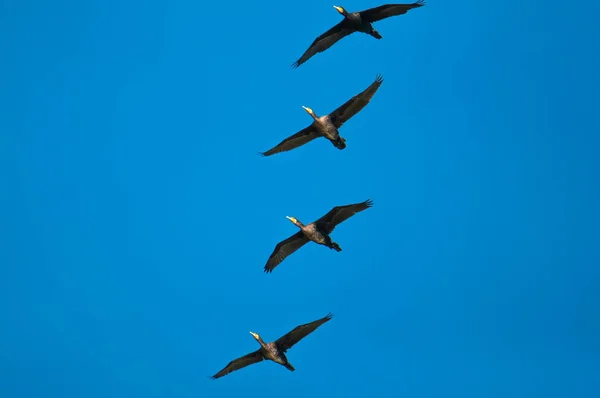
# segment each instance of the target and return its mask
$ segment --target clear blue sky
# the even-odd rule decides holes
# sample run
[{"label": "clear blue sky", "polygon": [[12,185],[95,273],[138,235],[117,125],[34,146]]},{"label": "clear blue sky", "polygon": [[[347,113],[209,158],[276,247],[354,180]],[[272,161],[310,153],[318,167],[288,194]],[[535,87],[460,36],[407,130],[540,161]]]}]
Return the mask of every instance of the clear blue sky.
[{"label": "clear blue sky", "polygon": [[[600,395],[600,293],[598,113],[598,2],[518,1],[429,1],[427,6],[375,24],[384,40],[354,34],[295,70],[289,67],[316,37],[341,19],[329,1],[284,2],[32,1],[2,0],[0,4],[0,390],[1,398],[188,397],[480,397],[589,397]],[[340,152],[323,139],[296,150],[265,159],[256,155],[311,123],[302,105],[326,114],[369,85],[380,72],[386,80],[369,105],[341,129],[349,147]],[[336,206],[371,199],[376,205],[339,226],[332,236],[345,249],[339,253],[314,245],[304,246],[268,276],[261,270],[276,244],[296,231],[286,214],[310,222]],[[298,325],[321,317],[331,311],[336,317],[288,352],[295,373],[269,361],[252,366],[215,381],[207,379],[231,360],[259,347],[248,333],[252,329],[271,341]],[[379,2],[348,0],[340,4],[352,11],[370,8]],[[265,22],[247,30],[245,23],[262,15]]]}]

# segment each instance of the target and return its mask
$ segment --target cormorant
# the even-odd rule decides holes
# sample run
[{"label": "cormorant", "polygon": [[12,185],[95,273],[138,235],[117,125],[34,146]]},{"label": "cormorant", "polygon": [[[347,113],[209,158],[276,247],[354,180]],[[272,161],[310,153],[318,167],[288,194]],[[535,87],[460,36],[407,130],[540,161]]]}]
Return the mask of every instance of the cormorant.
[{"label": "cormorant", "polygon": [[322,318],[312,322],[298,326],[288,333],[275,341],[266,344],[257,333],[249,332],[260,344],[262,348],[234,360],[227,364],[227,366],[210,378],[216,379],[247,366],[265,360],[271,360],[285,367],[291,371],[296,370],[289,362],[285,354],[286,351],[291,348],[302,339],[333,317],[331,313]]},{"label": "cormorant", "polygon": [[302,224],[299,220],[294,217],[286,216],[290,221],[300,228],[300,231],[281,242],[277,244],[273,252],[270,256],[264,268],[264,272],[269,273],[288,256],[310,241],[323,245],[338,252],[342,251],[341,247],[335,242],[329,236],[336,226],[349,218],[355,214],[373,206],[373,201],[369,199],[360,203],[335,207],[321,218],[307,225]]},{"label": "cormorant", "polygon": [[324,116],[318,117],[311,108],[303,106],[306,111],[314,120],[312,124],[295,134],[285,139],[277,145],[265,152],[259,153],[264,156],[269,156],[278,153],[291,150],[303,145],[319,137],[324,137],[330,141],[338,149],[343,150],[346,146],[345,139],[341,137],[338,130],[343,124],[360,111],[368,104],[375,93],[383,82],[383,76],[377,75],[376,79],[370,86],[360,93],[352,98],[329,114]]},{"label": "cormorant", "polygon": [[377,39],[383,38],[373,27],[371,23],[390,17],[404,14],[411,9],[420,7],[426,4],[424,0],[420,0],[411,4],[388,4],[358,12],[349,13],[343,7],[337,6],[333,6],[337,11],[344,16],[344,19],[326,32],[316,38],[310,46],[298,60],[292,64],[292,68],[296,68],[305,62],[315,54],[325,51],[338,41],[343,38],[355,32],[360,32],[368,34]]}]

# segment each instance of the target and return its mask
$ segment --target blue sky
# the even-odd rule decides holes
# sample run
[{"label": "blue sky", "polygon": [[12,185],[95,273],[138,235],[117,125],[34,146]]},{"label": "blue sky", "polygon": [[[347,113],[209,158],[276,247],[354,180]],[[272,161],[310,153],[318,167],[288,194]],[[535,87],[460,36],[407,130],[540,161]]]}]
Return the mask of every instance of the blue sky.
[{"label": "blue sky", "polygon": [[[333,4],[357,11],[381,4],[371,1],[235,2],[159,1],[48,2],[4,0],[0,2],[0,260],[0,397],[163,397],[312,396],[347,397],[582,397],[600,394],[599,244],[598,118],[597,2],[518,1],[510,3],[428,1],[427,6],[375,24],[384,40],[354,34],[295,70],[289,67],[318,35],[340,20]],[[348,146],[341,152],[319,139],[297,150],[267,158],[256,156],[310,123],[302,104],[324,115],[369,85],[380,72],[386,80],[369,105],[341,128]],[[336,206],[371,199],[376,205],[338,227],[332,237],[345,249],[340,253],[310,244],[290,256],[269,276],[261,270],[276,244],[296,231],[286,214],[310,222]],[[248,333],[251,329],[269,340],[332,311],[335,317],[288,352],[295,373],[273,363],[259,363],[215,381],[207,379],[231,360],[259,347]],[[265,16],[262,24],[244,29],[250,18]]]}]

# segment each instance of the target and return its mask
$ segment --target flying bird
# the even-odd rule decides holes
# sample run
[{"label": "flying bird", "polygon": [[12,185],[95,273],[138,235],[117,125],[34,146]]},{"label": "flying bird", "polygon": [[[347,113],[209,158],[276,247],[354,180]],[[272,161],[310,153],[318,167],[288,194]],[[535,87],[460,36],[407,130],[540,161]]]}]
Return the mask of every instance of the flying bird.
[{"label": "flying bird", "polygon": [[285,216],[295,225],[300,228],[300,231],[281,242],[277,244],[274,250],[270,256],[264,268],[264,273],[271,273],[275,267],[279,265],[284,259],[310,241],[325,246],[338,252],[343,251],[338,243],[332,241],[330,235],[336,226],[361,211],[365,210],[373,205],[373,201],[369,199],[364,202],[341,206],[337,206],[319,219],[307,225],[305,225],[295,217]]},{"label": "flying bird", "polygon": [[314,120],[312,124],[293,135],[285,139],[274,147],[265,152],[258,153],[263,156],[269,156],[274,154],[291,150],[299,147],[319,137],[323,137],[329,140],[334,146],[340,150],[346,149],[346,139],[340,136],[338,129],[352,117],[362,110],[369,102],[384,80],[381,75],[377,75],[376,80],[362,92],[352,98],[329,114],[320,117],[310,108],[303,106],[303,108]]},{"label": "flying bird", "polygon": [[291,371],[296,370],[289,362],[285,354],[287,350],[291,348],[302,339],[311,333],[320,326],[330,320],[334,315],[330,313],[322,318],[309,323],[298,326],[286,334],[275,341],[266,344],[261,337],[257,333],[249,332],[258,342],[262,348],[229,362],[223,369],[210,378],[217,379],[242,368],[264,360],[270,360],[285,367]]},{"label": "flying bird", "polygon": [[420,0],[410,4],[388,4],[358,12],[354,12],[350,13],[340,6],[333,6],[337,11],[344,16],[344,19],[326,32],[317,37],[310,46],[300,58],[292,64],[292,68],[296,68],[318,53],[326,50],[343,38],[355,32],[361,32],[372,36],[377,39],[382,39],[382,36],[373,28],[372,23],[390,17],[405,14],[410,10],[425,5],[424,0]]}]

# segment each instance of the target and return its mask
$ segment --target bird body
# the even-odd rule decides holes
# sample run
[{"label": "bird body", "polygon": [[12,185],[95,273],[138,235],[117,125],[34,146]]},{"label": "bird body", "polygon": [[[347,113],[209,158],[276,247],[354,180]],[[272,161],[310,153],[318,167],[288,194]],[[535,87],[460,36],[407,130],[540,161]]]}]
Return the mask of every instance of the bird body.
[{"label": "bird body", "polygon": [[344,18],[344,19],[314,40],[309,47],[299,59],[292,64],[292,68],[296,68],[307,61],[316,54],[326,50],[343,38],[356,32],[368,34],[377,39],[383,39],[378,31],[373,28],[372,23],[390,17],[404,14],[410,10],[425,5],[424,0],[419,0],[414,3],[408,4],[388,4],[357,12],[349,12],[340,6],[333,6]]},{"label": "bird body", "polygon": [[257,340],[261,346],[260,353],[265,360],[270,360],[283,366],[287,368],[292,371],[296,370],[289,362],[284,352],[279,348],[275,342],[265,343],[259,335],[251,332],[251,333]]},{"label": "bird body", "polygon": [[307,112],[313,117],[314,121],[312,127],[318,131],[318,133],[327,139],[337,148],[340,150],[346,148],[345,139],[340,136],[338,129],[334,124],[331,119],[330,115],[327,115],[319,117],[310,108],[304,107]]},{"label": "bird body", "polygon": [[373,205],[372,201],[369,199],[364,202],[341,206],[336,206],[326,214],[317,220],[307,225],[304,224],[294,217],[286,216],[294,225],[300,228],[300,231],[281,242],[277,244],[274,250],[270,256],[264,268],[264,272],[270,273],[288,256],[310,241],[325,246],[338,252],[342,251],[340,245],[332,240],[330,236],[336,226],[361,211],[365,210]]},{"label": "bird body", "polygon": [[301,231],[309,240],[321,245],[328,247],[337,251],[341,251],[341,247],[337,243],[333,242],[331,238],[321,225],[315,222],[311,223],[307,225],[302,224],[300,221],[293,217],[286,217],[289,219],[296,225],[301,229]]},{"label": "bird body", "polygon": [[320,326],[332,319],[333,314],[329,313],[323,318],[298,326],[286,334],[275,341],[269,343],[265,343],[261,336],[253,332],[249,332],[257,341],[261,345],[260,349],[238,358],[230,362],[221,370],[210,378],[217,379],[242,368],[265,360],[269,360],[281,365],[290,371],[295,371],[295,369],[290,363],[285,354],[291,348],[297,343]]},{"label": "bird body", "polygon": [[278,349],[275,343],[269,343],[268,348],[263,349],[266,355],[264,355],[266,359],[270,360],[279,364],[285,367],[291,371],[294,371],[295,369],[289,362],[286,356],[282,351]]},{"label": "bird body", "polygon": [[374,28],[370,22],[361,17],[361,12],[356,12],[348,13],[343,7],[335,6],[333,7],[344,16],[343,24],[345,28],[350,29],[363,33],[369,34],[377,39],[381,39],[382,37]]}]

